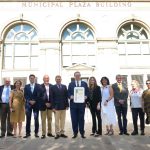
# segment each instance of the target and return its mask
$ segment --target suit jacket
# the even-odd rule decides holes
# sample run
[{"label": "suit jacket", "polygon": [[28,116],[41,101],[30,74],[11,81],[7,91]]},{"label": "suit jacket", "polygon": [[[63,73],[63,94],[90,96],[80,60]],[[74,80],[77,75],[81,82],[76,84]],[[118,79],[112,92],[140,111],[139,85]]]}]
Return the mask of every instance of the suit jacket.
[{"label": "suit jacket", "polygon": [[[122,91],[120,92],[119,88],[117,83],[113,84],[112,86],[114,93],[114,102],[115,106],[121,106],[121,105],[125,107],[127,107],[127,103],[128,95],[129,94],[128,89],[126,84],[122,83]],[[125,100],[125,103],[124,104],[120,104],[119,101],[120,100]]]},{"label": "suit jacket", "polygon": [[39,104],[39,108],[41,111],[45,111],[46,109],[52,109],[52,106],[51,106],[48,108],[46,107],[46,103],[50,103],[51,105],[52,98],[52,91],[51,90],[52,84],[49,84],[49,99],[46,92],[46,89],[44,84],[45,83],[41,84],[43,96],[41,100],[40,98]]},{"label": "suit jacket", "polygon": [[[35,83],[34,90],[32,94],[30,84],[25,85],[24,92],[24,96],[26,100],[26,108],[33,108],[38,110],[39,108],[39,101],[42,99],[43,95],[42,88],[40,84]],[[36,102],[34,105],[32,105],[28,102],[31,100],[32,100]]]},{"label": "suit jacket", "polygon": [[[71,96],[74,96],[74,89],[76,86],[75,81],[74,81],[70,83],[68,87],[68,96],[70,100],[70,108],[83,107],[85,107],[86,100],[85,99],[85,103],[74,103],[73,99],[70,99]],[[82,81],[81,82],[81,86],[79,87],[84,87],[85,91],[84,95],[85,93],[85,96],[89,97],[88,96],[89,92],[88,87],[86,82]]]},{"label": "suit jacket", "polygon": [[[100,86],[96,86],[93,90],[92,94],[91,92],[90,94],[90,88],[89,91],[89,95],[87,99],[87,104],[88,104],[90,108],[97,108],[97,104],[100,102],[101,104],[102,99],[101,95],[101,91]],[[91,97],[91,93],[92,95],[92,100]]]},{"label": "suit jacket", "polygon": [[68,106],[69,108],[68,99],[68,94],[66,85],[61,84],[61,88],[57,88],[59,87],[55,84],[56,85],[52,86],[52,108],[58,110],[65,110]]},{"label": "suit jacket", "polygon": [[[5,85],[1,85],[3,86],[0,86],[0,103],[2,103],[2,99],[1,99],[3,91]],[[11,90],[15,89],[14,88],[14,86],[12,85],[10,85]]]}]

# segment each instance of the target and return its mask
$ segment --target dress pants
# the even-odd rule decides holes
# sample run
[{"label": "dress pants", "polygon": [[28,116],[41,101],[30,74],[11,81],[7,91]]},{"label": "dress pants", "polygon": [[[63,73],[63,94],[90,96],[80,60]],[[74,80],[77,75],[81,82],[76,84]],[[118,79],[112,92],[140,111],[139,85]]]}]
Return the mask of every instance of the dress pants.
[{"label": "dress pants", "polygon": [[34,119],[35,131],[34,129],[35,134],[37,134],[39,130],[39,116],[38,118],[39,114],[39,110],[36,108],[29,107],[27,108],[26,109],[26,135],[30,134],[31,130],[31,121],[32,111],[33,111]]},{"label": "dress pants", "polygon": [[[10,111],[9,104],[3,104],[5,103],[1,104],[0,103],[1,107],[1,135],[5,135],[6,131],[6,127],[7,129],[7,134],[12,133],[13,129],[13,127],[11,123],[10,122]],[[6,124],[7,122],[7,126]]]},{"label": "dress pants", "polygon": [[[90,107],[90,111],[92,116],[92,133],[95,133],[102,134],[102,126],[101,115],[100,110],[96,110],[98,109],[94,107]],[[97,122],[98,120],[98,124],[97,126]]]},{"label": "dress pants", "polygon": [[52,134],[52,112],[54,112],[50,109],[46,109],[45,111],[41,111],[41,115],[42,127],[42,135],[46,135],[46,120],[47,118],[47,122],[48,132],[50,134]]},{"label": "dress pants", "polygon": [[133,108],[131,109],[132,111],[132,117],[133,121],[134,131],[138,133],[138,124],[137,126],[138,117],[139,115],[140,121],[140,127],[141,131],[144,131],[145,126],[144,117],[144,113],[142,109],[143,108]]},{"label": "dress pants", "polygon": [[56,110],[55,113],[55,133],[58,135],[64,134],[65,121],[66,115],[66,110]]},{"label": "dress pants", "polygon": [[73,104],[77,106],[73,107],[75,106],[71,107],[70,108],[71,118],[72,122],[72,126],[74,135],[78,134],[78,130],[79,130],[81,135],[84,135],[84,131],[85,133],[84,128],[84,119],[85,109],[85,105],[83,104]]},{"label": "dress pants", "polygon": [[119,127],[121,133],[127,133],[127,117],[126,119],[127,113],[127,107],[123,107],[122,105],[120,106],[116,106],[116,108],[115,106],[118,119],[118,123]]}]

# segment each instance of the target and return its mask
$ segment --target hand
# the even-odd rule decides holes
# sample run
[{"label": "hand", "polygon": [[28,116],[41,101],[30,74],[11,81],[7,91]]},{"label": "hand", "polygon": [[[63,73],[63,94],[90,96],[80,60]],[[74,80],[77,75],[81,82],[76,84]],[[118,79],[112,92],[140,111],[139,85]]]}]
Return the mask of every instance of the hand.
[{"label": "hand", "polygon": [[87,98],[87,96],[84,96],[85,101]]},{"label": "hand", "polygon": [[44,104],[47,106],[45,107],[49,107],[48,108],[52,105],[49,103]]},{"label": "hand", "polygon": [[56,110],[54,109],[51,110],[55,113]]},{"label": "hand", "polygon": [[97,106],[97,110],[100,110],[100,103],[98,103]]},{"label": "hand", "polygon": [[70,99],[74,99],[74,96],[72,95],[71,94]]},{"label": "hand", "polygon": [[121,104],[124,104],[124,100],[119,100],[120,105]]},{"label": "hand", "polygon": [[66,110],[70,109],[68,108],[70,107],[66,107]]},{"label": "hand", "polygon": [[31,100],[28,102],[32,105],[34,105],[36,102],[32,100]]},{"label": "hand", "polygon": [[16,111],[12,108],[10,108],[10,112],[14,112]]},{"label": "hand", "polygon": [[108,104],[108,102],[106,100],[104,103],[104,106],[107,106]]}]

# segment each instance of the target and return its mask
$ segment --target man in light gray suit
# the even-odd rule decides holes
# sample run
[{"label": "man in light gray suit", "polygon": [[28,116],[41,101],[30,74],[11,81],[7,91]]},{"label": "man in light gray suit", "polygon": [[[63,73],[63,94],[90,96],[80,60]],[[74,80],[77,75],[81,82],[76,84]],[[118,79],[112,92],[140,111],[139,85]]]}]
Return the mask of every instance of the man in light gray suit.
[{"label": "man in light gray suit", "polygon": [[122,134],[129,135],[129,133],[127,131],[127,109],[128,103],[127,105],[128,94],[128,92],[129,94],[128,89],[126,84],[122,82],[122,76],[120,75],[116,75],[116,78],[117,82],[112,85],[112,86],[114,93],[114,102],[115,106],[118,119],[118,123],[120,131],[119,135],[124,135]]}]

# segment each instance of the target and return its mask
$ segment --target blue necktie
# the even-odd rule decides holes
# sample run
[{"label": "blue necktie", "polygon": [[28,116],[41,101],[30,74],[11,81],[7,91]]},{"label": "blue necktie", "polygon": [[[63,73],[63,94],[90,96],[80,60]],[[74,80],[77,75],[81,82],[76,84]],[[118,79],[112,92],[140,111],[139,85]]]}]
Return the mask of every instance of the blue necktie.
[{"label": "blue necktie", "polygon": [[6,103],[9,103],[9,87],[7,87],[6,92]]}]

